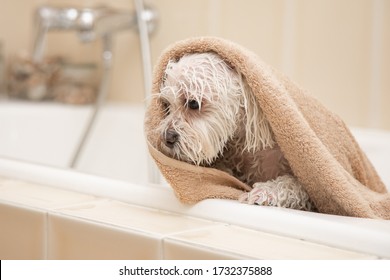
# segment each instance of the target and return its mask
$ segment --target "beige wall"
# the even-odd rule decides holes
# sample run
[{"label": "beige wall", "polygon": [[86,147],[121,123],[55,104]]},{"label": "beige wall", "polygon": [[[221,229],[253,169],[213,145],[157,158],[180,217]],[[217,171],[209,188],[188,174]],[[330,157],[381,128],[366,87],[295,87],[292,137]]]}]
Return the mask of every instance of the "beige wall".
[{"label": "beige wall", "polygon": [[[167,45],[177,40],[200,35],[212,35],[224,37],[235,41],[258,53],[265,61],[287,74],[319,99],[329,108],[344,118],[348,124],[371,127],[380,127],[390,129],[390,112],[387,108],[390,104],[390,1],[383,0],[200,0],[149,0],[150,5],[157,9],[160,19],[158,30],[151,40],[153,63]],[[30,49],[31,39],[32,10],[38,4],[46,3],[89,6],[101,3],[117,8],[132,9],[132,0],[99,1],[95,0],[68,1],[62,0],[18,0],[12,1],[0,0],[0,38],[5,44],[7,54]],[[123,32],[115,37],[115,61],[109,96],[112,101],[139,102],[143,100],[142,70],[137,35],[133,32]],[[86,61],[99,59],[100,42],[80,46],[74,34],[53,34],[49,36],[47,54],[65,54],[77,60],[82,59]]]}]

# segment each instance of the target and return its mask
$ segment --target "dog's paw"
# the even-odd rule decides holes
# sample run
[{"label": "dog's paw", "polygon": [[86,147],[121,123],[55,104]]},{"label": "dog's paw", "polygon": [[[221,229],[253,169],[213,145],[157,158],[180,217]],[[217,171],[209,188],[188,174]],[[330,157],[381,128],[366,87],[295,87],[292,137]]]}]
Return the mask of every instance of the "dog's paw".
[{"label": "dog's paw", "polygon": [[250,192],[242,194],[239,198],[240,203],[254,204],[268,206],[273,206],[309,211],[316,211],[315,205],[313,204],[305,190],[293,176],[285,175],[266,182],[259,182],[254,184],[253,188]]},{"label": "dog's paw", "polygon": [[240,203],[253,204],[267,206],[277,206],[277,195],[275,192],[275,190],[266,183],[256,183],[253,185],[253,189],[249,192],[242,194],[239,198]]}]

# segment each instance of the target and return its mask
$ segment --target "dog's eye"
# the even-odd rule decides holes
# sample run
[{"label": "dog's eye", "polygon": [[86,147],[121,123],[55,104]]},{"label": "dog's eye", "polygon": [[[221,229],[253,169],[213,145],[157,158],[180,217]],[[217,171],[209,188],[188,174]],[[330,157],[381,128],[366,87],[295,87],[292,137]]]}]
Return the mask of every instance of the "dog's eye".
[{"label": "dog's eye", "polygon": [[199,104],[197,100],[188,100],[187,103],[188,108],[189,108],[194,110],[199,109]]},{"label": "dog's eye", "polygon": [[161,101],[161,105],[163,110],[165,114],[169,114],[170,110],[169,107],[170,109],[170,104],[167,100],[163,99]]}]

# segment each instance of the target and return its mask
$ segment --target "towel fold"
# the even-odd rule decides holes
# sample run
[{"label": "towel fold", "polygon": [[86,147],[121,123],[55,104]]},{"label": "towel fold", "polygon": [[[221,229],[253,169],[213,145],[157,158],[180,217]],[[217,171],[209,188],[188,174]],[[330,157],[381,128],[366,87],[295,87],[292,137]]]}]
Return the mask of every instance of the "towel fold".
[{"label": "towel fold", "polygon": [[[357,143],[347,127],[339,117],[328,110],[324,106],[289,79],[266,64],[255,54],[239,45],[223,39],[212,37],[200,37],[180,41],[167,48],[162,54],[154,69],[153,86],[153,93],[158,93],[163,80],[165,68],[169,60],[177,60],[185,54],[193,53],[212,52],[217,53],[232,67],[244,76],[271,126],[276,140],[295,175],[305,188],[311,199],[321,213],[370,218],[390,219],[390,196],[375,169]],[[163,175],[173,188],[178,198],[185,203],[194,203],[209,198],[237,199],[243,192],[250,191],[251,187],[224,172],[210,168],[196,166],[167,157],[158,150],[160,138],[156,129],[163,118],[164,113],[157,102],[157,95],[154,95],[147,109],[145,121],[145,130],[150,152]]]}]

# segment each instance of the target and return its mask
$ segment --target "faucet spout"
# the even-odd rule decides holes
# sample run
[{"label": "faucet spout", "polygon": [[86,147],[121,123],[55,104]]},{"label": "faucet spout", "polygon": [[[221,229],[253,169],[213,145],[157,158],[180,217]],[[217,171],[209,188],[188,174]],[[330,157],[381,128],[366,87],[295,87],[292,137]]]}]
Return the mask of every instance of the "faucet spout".
[{"label": "faucet spout", "polygon": [[[79,38],[81,42],[89,42],[107,35],[124,30],[137,28],[137,13],[133,12],[114,9],[103,6],[92,8],[62,8],[50,6],[42,6],[36,10],[35,25],[35,35],[32,54],[33,61],[37,62],[41,61],[43,55],[44,49],[45,36],[48,31],[55,31],[68,30],[77,32]],[[149,8],[145,8],[142,15],[147,23],[149,34],[153,32],[156,26],[157,17],[155,11]]]}]

